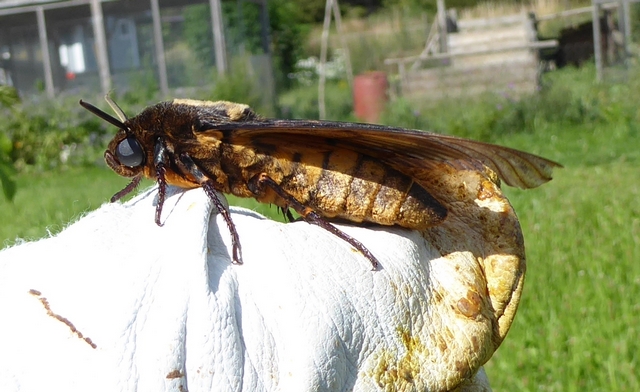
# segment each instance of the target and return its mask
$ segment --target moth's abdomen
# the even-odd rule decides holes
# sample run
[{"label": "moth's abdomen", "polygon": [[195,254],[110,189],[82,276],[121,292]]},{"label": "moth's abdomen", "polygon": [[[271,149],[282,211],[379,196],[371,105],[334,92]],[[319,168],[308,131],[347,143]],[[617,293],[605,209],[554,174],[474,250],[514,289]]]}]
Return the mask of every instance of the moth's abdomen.
[{"label": "moth's abdomen", "polygon": [[307,206],[313,208],[326,218],[340,218],[358,222],[370,222],[383,225],[398,225],[412,229],[422,229],[441,223],[446,216],[447,210],[423,188],[414,182],[412,178],[382,163],[364,155],[346,150],[338,150],[319,152],[307,150],[286,159],[277,159],[278,163],[268,167],[279,167],[280,173],[268,173],[286,191]]}]

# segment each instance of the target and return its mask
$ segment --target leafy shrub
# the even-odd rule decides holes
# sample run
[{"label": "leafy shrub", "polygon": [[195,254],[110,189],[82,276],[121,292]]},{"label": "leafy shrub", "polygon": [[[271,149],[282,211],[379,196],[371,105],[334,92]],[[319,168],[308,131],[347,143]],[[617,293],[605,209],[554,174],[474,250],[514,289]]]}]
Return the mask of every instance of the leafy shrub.
[{"label": "leafy shrub", "polygon": [[433,125],[422,115],[420,111],[413,106],[410,102],[403,98],[399,98],[389,103],[388,104],[380,119],[380,123],[396,127],[401,127],[409,129],[414,129],[429,130]]},{"label": "leafy shrub", "polygon": [[201,98],[215,101],[222,100],[247,104],[259,114],[265,116],[273,116],[277,109],[271,94],[273,91],[259,83],[256,67],[251,64],[251,58],[248,56],[239,56],[232,59],[230,68],[227,74],[222,76],[216,74],[213,78],[214,82],[213,88],[206,92]]},{"label": "leafy shrub", "polygon": [[[16,184],[14,178],[15,171],[10,158],[11,148],[11,141],[7,136],[0,132],[0,184],[4,195],[7,200],[12,200],[16,191]],[[11,87],[0,85],[0,107],[6,107],[10,108],[20,102],[17,90]]]},{"label": "leafy shrub", "polygon": [[[159,94],[159,84],[155,74],[147,70],[153,67],[146,65],[143,69],[130,77],[126,88],[115,93],[120,93],[118,97],[118,104],[127,106],[130,105],[146,106],[152,102],[158,100]],[[150,63],[150,59],[144,59],[143,62]]]},{"label": "leafy shrub", "polygon": [[3,109],[3,116],[6,120],[0,124],[0,139],[5,140],[3,144],[7,154],[15,169],[20,171],[37,170],[45,170],[62,166],[94,163],[102,153],[105,143],[106,128],[98,118],[92,115],[78,105],[78,98],[73,98],[50,100],[38,100],[26,101],[9,109]]},{"label": "leafy shrub", "polygon": [[[313,119],[319,119],[318,102],[318,85],[314,84],[309,86],[300,86],[280,95],[279,102],[282,116],[286,118]],[[352,96],[348,84],[344,81],[332,81],[326,83],[325,90],[325,101],[327,118],[333,120],[341,120],[346,121],[353,120]]]},{"label": "leafy shrub", "polygon": [[[305,16],[298,3],[290,0],[273,0],[268,2],[268,16],[269,24],[268,28],[271,40],[270,49],[273,59],[275,77],[278,87],[288,88],[290,82],[287,76],[291,72],[300,54],[303,39],[307,31],[300,21]],[[231,56],[240,55],[261,54],[265,52],[263,47],[261,6],[257,3],[247,2],[222,2],[223,23],[225,27],[226,50]],[[184,28],[184,40],[194,55],[193,63],[188,71],[202,67],[210,67],[214,65],[215,56],[213,52],[213,38],[210,17],[210,9],[208,4],[185,6],[183,13],[185,19]]]},{"label": "leafy shrub", "polygon": [[0,107],[10,107],[20,102],[20,98],[19,98],[17,90],[15,88],[8,86],[0,85]]},{"label": "leafy shrub", "polygon": [[183,9],[183,16],[185,21],[184,26],[184,37],[187,44],[190,48],[195,57],[202,65],[209,66],[214,66],[213,41],[212,29],[210,19],[211,12],[208,4],[197,4],[188,6]]}]

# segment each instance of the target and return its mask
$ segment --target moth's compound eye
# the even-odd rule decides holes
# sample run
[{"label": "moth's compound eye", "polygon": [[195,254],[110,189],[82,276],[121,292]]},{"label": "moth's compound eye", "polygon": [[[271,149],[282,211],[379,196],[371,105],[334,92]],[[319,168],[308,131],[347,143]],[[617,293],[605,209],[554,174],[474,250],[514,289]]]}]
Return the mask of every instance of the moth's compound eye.
[{"label": "moth's compound eye", "polygon": [[116,149],[116,155],[121,164],[130,167],[136,167],[140,165],[143,161],[144,157],[144,153],[140,145],[137,140],[133,137],[130,136],[125,139],[121,141],[118,145]]}]

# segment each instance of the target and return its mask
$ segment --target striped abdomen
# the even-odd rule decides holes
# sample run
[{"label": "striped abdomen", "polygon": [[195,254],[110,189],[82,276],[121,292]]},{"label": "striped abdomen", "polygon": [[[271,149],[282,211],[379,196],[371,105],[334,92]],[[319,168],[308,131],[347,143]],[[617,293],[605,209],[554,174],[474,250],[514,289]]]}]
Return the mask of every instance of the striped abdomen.
[{"label": "striped abdomen", "polygon": [[[444,220],[447,210],[424,189],[409,177],[392,168],[369,157],[352,151],[339,149],[331,151],[319,152],[312,149],[300,149],[296,152],[287,153],[283,147],[270,154],[257,154],[257,160],[249,167],[244,168],[243,177],[247,180],[256,174],[263,172],[273,179],[287,192],[305,205],[312,208],[325,218],[340,218],[358,222],[371,222],[383,225],[398,225],[412,229],[422,229],[438,224]],[[271,203],[285,207],[282,202],[271,190],[267,189],[262,195],[253,195],[259,202]],[[239,196],[248,196],[235,193]]]}]

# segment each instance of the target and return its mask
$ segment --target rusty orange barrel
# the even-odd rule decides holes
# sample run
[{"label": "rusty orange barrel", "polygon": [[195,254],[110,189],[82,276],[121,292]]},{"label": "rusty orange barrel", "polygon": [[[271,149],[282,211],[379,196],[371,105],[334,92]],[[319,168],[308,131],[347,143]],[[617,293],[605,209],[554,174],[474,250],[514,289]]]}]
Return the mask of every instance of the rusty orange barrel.
[{"label": "rusty orange barrel", "polygon": [[372,123],[378,122],[380,116],[384,109],[388,99],[387,95],[388,83],[387,77],[385,73],[380,71],[373,71],[359,75],[354,78],[354,86],[353,90],[354,100],[354,111],[356,116],[360,119],[367,122]]}]

